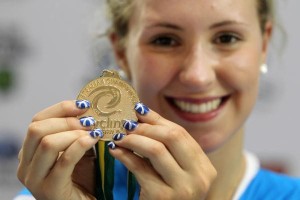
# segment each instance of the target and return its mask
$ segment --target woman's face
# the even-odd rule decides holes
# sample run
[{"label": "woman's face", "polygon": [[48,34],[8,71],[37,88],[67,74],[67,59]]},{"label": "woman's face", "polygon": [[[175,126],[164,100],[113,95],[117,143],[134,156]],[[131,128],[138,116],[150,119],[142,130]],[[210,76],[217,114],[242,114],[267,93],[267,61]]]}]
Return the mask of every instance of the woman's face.
[{"label": "woman's face", "polygon": [[260,67],[265,62],[265,53],[268,40],[268,34],[262,34],[260,28],[255,0],[187,0],[183,1],[173,0],[137,0],[132,18],[129,24],[129,30],[124,50],[118,54],[123,67],[130,73],[132,83],[137,91],[142,102],[168,119],[184,127],[198,142],[204,150],[210,151],[219,147],[233,134],[240,131],[254,104],[257,95]]}]

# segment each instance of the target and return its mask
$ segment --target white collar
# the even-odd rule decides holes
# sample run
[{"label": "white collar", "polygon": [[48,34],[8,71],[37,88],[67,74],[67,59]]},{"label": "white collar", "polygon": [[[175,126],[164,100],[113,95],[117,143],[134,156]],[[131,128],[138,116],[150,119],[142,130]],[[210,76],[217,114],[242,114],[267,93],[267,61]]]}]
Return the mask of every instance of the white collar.
[{"label": "white collar", "polygon": [[244,175],[234,195],[232,200],[236,200],[240,199],[240,198],[247,188],[258,172],[260,167],[260,163],[257,157],[253,154],[247,151],[244,151],[244,155],[246,163],[246,167]]}]

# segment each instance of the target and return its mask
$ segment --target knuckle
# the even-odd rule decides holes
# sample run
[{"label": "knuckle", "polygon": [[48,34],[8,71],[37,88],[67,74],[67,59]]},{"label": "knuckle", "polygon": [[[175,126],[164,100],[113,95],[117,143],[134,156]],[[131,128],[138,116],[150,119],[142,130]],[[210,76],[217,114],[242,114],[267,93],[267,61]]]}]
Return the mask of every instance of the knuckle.
[{"label": "knuckle", "polygon": [[23,180],[24,181],[23,184],[27,187],[32,187],[34,185],[34,181],[33,180],[30,176],[26,176]]},{"label": "knuckle", "polygon": [[39,119],[39,114],[35,114],[32,119],[32,122],[39,121],[40,117]]},{"label": "knuckle", "polygon": [[164,140],[166,143],[173,141],[181,141],[184,136],[184,129],[179,127],[169,127],[165,135],[163,136],[165,137]]},{"label": "knuckle", "polygon": [[19,156],[17,157],[20,163],[22,156],[23,152],[23,148],[22,147],[19,151],[18,155]]},{"label": "knuckle", "polygon": [[51,150],[55,148],[55,144],[56,142],[52,140],[49,136],[45,136],[44,139],[43,137],[40,143],[40,147],[41,147],[43,151],[47,151]]},{"label": "knuckle", "polygon": [[28,127],[28,136],[31,138],[38,138],[41,132],[41,127],[39,123],[37,122],[31,122]]},{"label": "knuckle", "polygon": [[213,167],[211,169],[211,178],[214,179],[216,178],[218,173],[217,174],[217,170]]},{"label": "knuckle", "polygon": [[166,148],[165,147],[162,143],[155,143],[157,144],[153,144],[149,150],[149,152],[150,156],[154,156],[161,155],[163,154]]},{"label": "knuckle", "polygon": [[67,100],[60,102],[60,106],[63,111],[67,112],[74,109],[73,104],[70,103],[70,101],[65,101]]},{"label": "knuckle", "polygon": [[159,121],[160,121],[161,117],[159,114],[157,114],[155,115],[153,120],[156,125]]},{"label": "knuckle", "polygon": [[203,193],[207,193],[210,189],[211,185],[211,183],[210,179],[206,179],[202,182],[202,186],[201,186]]},{"label": "knuckle", "polygon": [[79,148],[87,149],[88,146],[89,148],[89,142],[87,142],[87,139],[86,141],[84,137],[80,137],[77,141],[79,146],[81,147]]},{"label": "knuckle", "polygon": [[210,173],[208,176],[207,174],[204,178],[203,174],[202,177],[198,179],[198,182],[197,180],[196,185],[199,185],[200,191],[202,191],[202,193],[207,193],[209,191],[213,181],[215,177],[212,177]]},{"label": "knuckle", "polygon": [[73,125],[71,118],[65,118],[65,123],[68,129],[71,130],[72,130],[74,126]]},{"label": "knuckle", "polygon": [[32,122],[40,121],[41,120],[41,116],[40,113],[41,112],[37,113],[32,117]]},{"label": "knuckle", "polygon": [[173,127],[171,128],[169,128],[167,136],[168,138],[168,140],[172,140],[174,139],[181,138],[182,136],[182,131],[176,127],[177,128]]},{"label": "knuckle", "polygon": [[[209,186],[217,176],[217,171],[213,165],[211,164],[209,165],[204,169],[201,171],[204,171],[206,175],[205,178],[206,176],[206,182]],[[200,177],[200,174],[199,175]],[[202,175],[203,177],[203,174]]]},{"label": "knuckle", "polygon": [[193,198],[197,196],[196,192],[197,194],[196,190],[195,190],[191,187],[187,186],[189,185],[184,185],[180,188],[180,192],[177,196],[176,194],[177,199],[187,199],[185,198],[191,199],[195,199]]},{"label": "knuckle", "polygon": [[59,163],[62,168],[67,167],[69,167],[73,162],[73,158],[72,156],[63,154],[59,159]]},{"label": "knuckle", "polygon": [[77,118],[71,117],[66,117],[68,118],[64,118],[65,122],[65,125],[68,130],[76,130],[78,129],[89,130],[89,127],[84,127],[80,125],[79,124],[79,120]]},{"label": "knuckle", "polygon": [[213,167],[210,171],[210,177],[209,175],[210,179],[210,182],[212,182],[217,178],[217,174],[218,174],[216,169],[214,168]]},{"label": "knuckle", "polygon": [[17,171],[17,177],[21,183],[25,184],[24,172],[23,171],[21,165],[19,165]]}]

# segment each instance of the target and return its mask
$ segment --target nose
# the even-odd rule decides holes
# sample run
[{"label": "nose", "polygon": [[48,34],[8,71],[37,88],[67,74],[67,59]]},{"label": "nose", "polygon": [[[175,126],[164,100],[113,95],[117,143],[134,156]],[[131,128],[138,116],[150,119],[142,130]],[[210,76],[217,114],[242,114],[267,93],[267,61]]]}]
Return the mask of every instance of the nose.
[{"label": "nose", "polygon": [[197,45],[199,46],[195,47],[189,51],[185,57],[182,68],[179,74],[179,79],[181,83],[187,87],[191,88],[195,88],[198,90],[205,90],[212,86],[213,84],[216,79],[216,75],[214,67],[214,60],[210,52],[200,45]]}]

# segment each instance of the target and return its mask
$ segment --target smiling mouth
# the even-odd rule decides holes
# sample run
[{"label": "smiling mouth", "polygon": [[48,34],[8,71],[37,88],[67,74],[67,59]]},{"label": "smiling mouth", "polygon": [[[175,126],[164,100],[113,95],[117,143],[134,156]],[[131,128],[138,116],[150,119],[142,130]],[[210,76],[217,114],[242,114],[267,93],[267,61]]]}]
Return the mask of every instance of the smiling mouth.
[{"label": "smiling mouth", "polygon": [[192,100],[181,99],[167,98],[168,102],[177,110],[179,110],[182,112],[194,114],[205,114],[213,112],[219,109],[229,98],[229,96],[223,96],[225,97],[216,98],[209,100],[202,101]]}]

